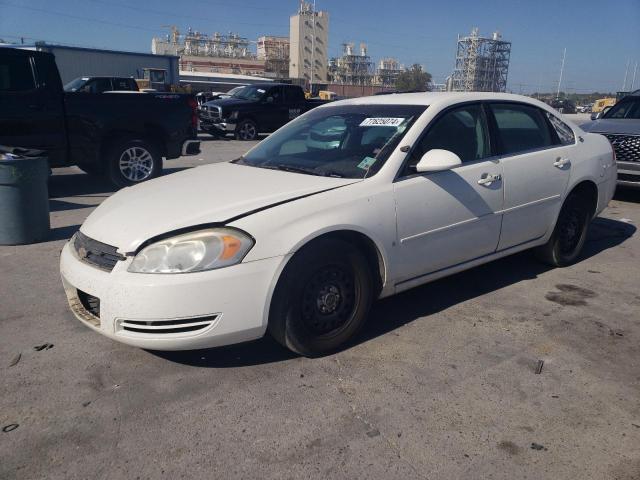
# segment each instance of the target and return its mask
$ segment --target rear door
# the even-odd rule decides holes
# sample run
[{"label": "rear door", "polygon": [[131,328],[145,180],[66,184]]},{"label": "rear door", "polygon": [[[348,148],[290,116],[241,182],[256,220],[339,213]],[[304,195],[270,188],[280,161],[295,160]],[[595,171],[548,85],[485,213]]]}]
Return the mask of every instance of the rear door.
[{"label": "rear door", "polygon": [[2,49],[0,56],[0,144],[8,146],[42,149],[47,151],[52,165],[59,165],[64,162],[66,150],[66,138],[62,88],[52,56],[32,52],[28,53],[24,51],[13,52],[8,49]]},{"label": "rear door", "polygon": [[[489,109],[492,115],[504,173],[504,192],[505,198],[501,236],[498,249],[501,250],[542,238],[554,224],[570,177],[572,145],[576,142],[571,129],[558,118],[535,106],[516,102],[491,102]],[[562,124],[566,134],[563,142],[552,125],[549,117]]]}]

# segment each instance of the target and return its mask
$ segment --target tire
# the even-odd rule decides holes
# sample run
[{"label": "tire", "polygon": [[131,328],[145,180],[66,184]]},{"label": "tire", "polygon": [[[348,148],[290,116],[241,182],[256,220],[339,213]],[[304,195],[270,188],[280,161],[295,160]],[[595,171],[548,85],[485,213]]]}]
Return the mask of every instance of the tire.
[{"label": "tire", "polygon": [[107,152],[107,172],[109,180],[118,187],[124,187],[138,184],[160,175],[162,171],[162,158],[156,146],[147,140],[135,139],[131,139],[118,142]]},{"label": "tire", "polygon": [[337,350],[357,334],[365,323],[373,300],[374,283],[371,271],[365,257],[351,244],[343,241],[328,239],[318,241],[296,253],[284,270],[278,282],[270,307],[268,331],[279,343],[298,354],[309,357],[321,356]]},{"label": "tire", "polygon": [[258,139],[258,128],[256,123],[252,120],[247,119],[240,122],[236,127],[235,132],[235,136],[236,140],[250,141]]},{"label": "tire", "polygon": [[577,261],[586,240],[589,225],[591,220],[592,212],[589,206],[590,202],[579,194],[570,194],[564,203],[560,212],[552,235],[547,243],[535,249],[535,253],[538,259],[551,266],[558,267],[563,267],[571,265]]}]

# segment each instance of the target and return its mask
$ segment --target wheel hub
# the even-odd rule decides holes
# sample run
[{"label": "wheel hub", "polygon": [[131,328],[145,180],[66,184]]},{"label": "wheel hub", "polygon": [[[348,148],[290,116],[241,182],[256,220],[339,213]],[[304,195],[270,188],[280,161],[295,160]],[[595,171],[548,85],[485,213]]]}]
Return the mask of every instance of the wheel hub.
[{"label": "wheel hub", "polygon": [[147,179],[151,175],[153,168],[153,158],[149,152],[145,149],[140,147],[133,147],[125,150],[120,157],[119,162],[120,171],[125,178],[130,181],[137,182]]},{"label": "wheel hub", "polygon": [[317,300],[317,308],[321,313],[326,314],[333,313],[337,308],[339,304],[341,297],[339,289],[334,285],[329,285],[321,287]]}]

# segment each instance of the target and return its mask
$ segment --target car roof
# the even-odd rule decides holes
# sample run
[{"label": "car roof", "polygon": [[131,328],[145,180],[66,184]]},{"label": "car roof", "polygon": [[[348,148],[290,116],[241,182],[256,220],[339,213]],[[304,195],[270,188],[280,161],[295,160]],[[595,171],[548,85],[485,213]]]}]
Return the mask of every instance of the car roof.
[{"label": "car roof", "polygon": [[545,106],[545,104],[530,97],[520,95],[504,93],[482,92],[420,92],[418,93],[396,93],[385,95],[380,95],[341,100],[331,103],[331,105],[370,105],[374,104],[389,105],[431,105],[437,103],[458,103],[470,101],[492,100],[495,101],[514,101],[527,103],[538,106]]}]

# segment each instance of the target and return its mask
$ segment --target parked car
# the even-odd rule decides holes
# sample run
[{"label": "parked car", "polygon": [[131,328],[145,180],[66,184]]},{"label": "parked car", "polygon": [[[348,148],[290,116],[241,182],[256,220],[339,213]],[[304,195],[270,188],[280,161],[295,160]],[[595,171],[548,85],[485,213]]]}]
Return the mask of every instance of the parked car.
[{"label": "parked car", "polygon": [[555,109],[559,112],[565,114],[576,114],[576,109],[575,104],[569,100],[556,98],[550,102],[551,107]]},{"label": "parked car", "polygon": [[599,133],[607,137],[615,149],[618,171],[618,183],[625,186],[640,187],[640,89],[625,97],[612,107],[605,107],[604,112],[596,120],[581,126],[586,131]]},{"label": "parked car", "polygon": [[165,93],[110,92],[97,95],[81,92],[63,92],[53,54],[10,48],[0,48],[0,144],[46,150],[52,168],[76,164],[85,172],[104,175],[119,187],[142,182],[159,175],[163,167],[163,158],[170,159],[183,155],[199,153],[199,143],[196,139],[197,118],[195,101],[192,96]]},{"label": "parked car", "polygon": [[139,91],[138,85],[133,77],[81,77],[73,80],[64,86],[64,92],[101,93],[112,91]]},{"label": "parked car", "polygon": [[117,341],[152,350],[179,350],[218,346],[259,338],[268,332],[285,346],[305,356],[321,355],[344,346],[364,325],[373,301],[510,254],[534,247],[541,260],[558,268],[577,262],[592,218],[606,207],[615,190],[616,172],[611,145],[604,137],[584,132],[578,127],[564,122],[551,107],[532,99],[512,94],[451,92],[389,95],[341,101],[316,108],[287,124],[235,161],[198,167],[118,192],[96,208],[62,251],[60,265],[62,279],[72,312],[88,327]]},{"label": "parked car", "polygon": [[200,128],[213,135],[224,135],[231,132],[239,140],[256,140],[259,133],[269,133],[276,130],[291,120],[311,109],[328,102],[320,99],[306,99],[303,90],[300,86],[286,84],[269,83],[249,85],[234,92],[232,96],[207,102],[199,108]]}]

